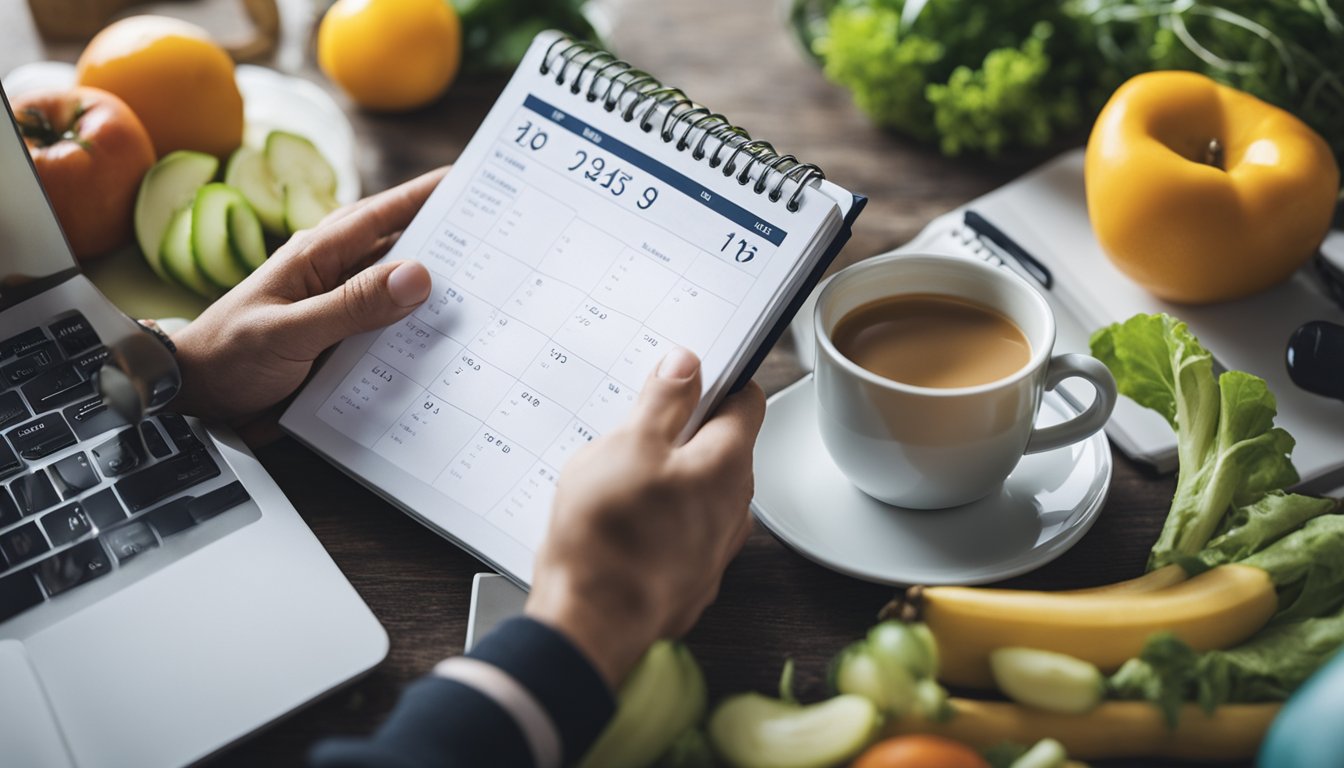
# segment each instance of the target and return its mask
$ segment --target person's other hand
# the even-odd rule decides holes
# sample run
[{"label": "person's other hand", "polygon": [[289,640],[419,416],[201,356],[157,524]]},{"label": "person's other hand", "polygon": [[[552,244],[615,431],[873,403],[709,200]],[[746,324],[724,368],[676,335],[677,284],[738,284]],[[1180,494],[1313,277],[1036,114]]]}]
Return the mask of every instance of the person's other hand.
[{"label": "person's other hand", "polygon": [[249,424],[287,398],[305,380],[317,355],[348,336],[384,327],[403,318],[426,299],[431,288],[431,277],[423,265],[409,260],[371,264],[385,254],[447,170],[440,169],[331,213],[315,229],[298,232],[257,270],[173,337],[183,378],[182,392],[173,408],[204,418],[231,423],[258,438],[260,432]]},{"label": "person's other hand", "polygon": [[583,651],[614,690],[653,641],[686,633],[716,596],[724,570],[750,534],[752,522],[748,507],[753,491],[752,448],[764,416],[764,396],[754,382],[728,399],[685,445],[676,444],[702,393],[699,361],[687,350],[674,350],[651,373],[631,418],[620,428],[597,439],[574,456],[561,472],[548,534],[537,557],[527,614],[562,631]]}]

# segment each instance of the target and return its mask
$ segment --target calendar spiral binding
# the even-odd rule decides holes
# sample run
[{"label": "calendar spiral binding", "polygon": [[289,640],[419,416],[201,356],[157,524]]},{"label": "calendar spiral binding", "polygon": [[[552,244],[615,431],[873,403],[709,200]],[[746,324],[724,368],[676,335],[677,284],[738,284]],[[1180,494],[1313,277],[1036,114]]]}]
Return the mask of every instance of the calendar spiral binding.
[{"label": "calendar spiral binding", "polygon": [[[799,210],[804,189],[810,184],[825,179],[825,173],[816,165],[802,162],[792,154],[779,154],[769,142],[752,138],[747,131],[733,124],[724,116],[692,100],[681,89],[665,85],[656,78],[594,44],[561,36],[548,47],[540,66],[542,76],[555,71],[555,83],[559,86],[568,85],[571,93],[577,95],[584,91],[583,82],[587,76],[586,97],[589,102],[601,100],[607,113],[619,111],[624,122],[635,122],[637,111],[640,128],[647,133],[652,132],[656,122],[654,114],[666,107],[658,132],[661,139],[683,153],[690,148],[692,158],[699,162],[708,158],[709,167],[718,168],[722,163],[725,178],[736,174],[739,184],[744,186],[751,182],[751,169],[760,164],[761,170],[753,188],[755,194],[766,194],[772,173],[778,177],[767,196],[774,203],[782,198],[785,185],[791,180],[796,184],[785,206],[790,212]],[[738,172],[737,163],[741,156],[742,168]]]}]

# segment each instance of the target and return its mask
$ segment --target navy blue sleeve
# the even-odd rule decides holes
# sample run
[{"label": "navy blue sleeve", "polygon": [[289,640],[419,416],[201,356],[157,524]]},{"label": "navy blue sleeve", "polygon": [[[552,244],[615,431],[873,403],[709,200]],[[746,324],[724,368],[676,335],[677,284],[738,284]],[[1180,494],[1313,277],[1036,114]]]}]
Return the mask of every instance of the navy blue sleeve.
[{"label": "navy blue sleeve", "polygon": [[[534,766],[533,753],[514,717],[485,689],[429,674],[408,686],[393,712],[373,736],[362,739],[333,739],[319,743],[309,755],[314,768],[363,768],[370,766],[398,768],[427,768],[431,766]],[[583,755],[614,712],[615,699],[589,661],[562,634],[532,619],[514,618],[498,626],[466,656],[493,666],[527,690],[549,718],[562,744],[563,764],[573,764]]]}]

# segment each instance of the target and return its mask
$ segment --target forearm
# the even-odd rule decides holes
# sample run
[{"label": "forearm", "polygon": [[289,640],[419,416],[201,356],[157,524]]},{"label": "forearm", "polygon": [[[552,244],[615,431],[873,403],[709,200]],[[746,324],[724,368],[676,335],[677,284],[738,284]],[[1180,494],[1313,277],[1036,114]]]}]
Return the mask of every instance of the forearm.
[{"label": "forearm", "polygon": [[409,686],[390,717],[371,738],[334,740],[320,743],[311,754],[311,763],[320,768],[387,766],[554,766],[574,763],[588,748],[614,711],[614,699],[608,687],[587,659],[565,636],[533,619],[515,619],[505,623],[481,641],[471,653],[442,662],[434,672]]}]

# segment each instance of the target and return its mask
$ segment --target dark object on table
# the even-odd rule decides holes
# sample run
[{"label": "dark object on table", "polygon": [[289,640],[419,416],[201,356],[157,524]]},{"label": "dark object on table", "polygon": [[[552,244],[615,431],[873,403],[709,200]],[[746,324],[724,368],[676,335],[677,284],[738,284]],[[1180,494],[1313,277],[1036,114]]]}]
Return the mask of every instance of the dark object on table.
[{"label": "dark object on table", "polygon": [[1286,365],[1293,382],[1301,389],[1324,396],[1344,400],[1344,326],[1325,321],[1313,321],[1298,328],[1289,339],[1286,352]]}]

